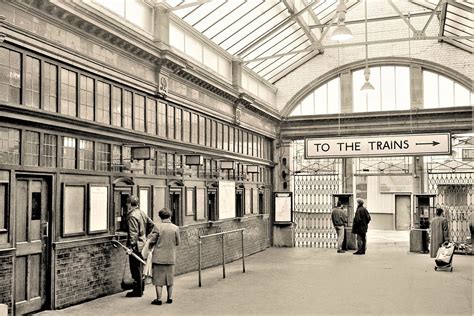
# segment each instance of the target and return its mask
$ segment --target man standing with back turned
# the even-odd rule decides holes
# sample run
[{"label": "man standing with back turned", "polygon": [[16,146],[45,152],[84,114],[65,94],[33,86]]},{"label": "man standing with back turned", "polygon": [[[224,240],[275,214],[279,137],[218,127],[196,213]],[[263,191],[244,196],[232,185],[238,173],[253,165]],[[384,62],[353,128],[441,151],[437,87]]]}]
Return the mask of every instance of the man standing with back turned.
[{"label": "man standing with back turned", "polygon": [[[138,257],[142,258],[141,253],[145,243],[147,235],[153,230],[154,224],[152,220],[142,211],[138,208],[139,204],[139,200],[136,196],[130,195],[127,200],[127,204],[129,208],[127,215],[128,235],[127,245],[133,253],[135,253]],[[141,262],[137,260],[134,256],[130,255],[129,258],[129,263],[131,275],[134,280],[134,289],[126,294],[127,297],[142,297],[144,289],[143,272],[143,266]]]},{"label": "man standing with back turned", "polygon": [[368,224],[372,220],[368,211],[364,206],[364,200],[359,198],[358,197],[357,202],[358,206],[353,220],[352,233],[357,234],[358,250],[352,254],[357,255],[365,255],[366,251],[366,236],[368,228]]},{"label": "man standing with back turned", "polygon": [[337,205],[337,206],[333,208],[331,216],[333,225],[334,225],[337,235],[337,242],[338,244],[337,253],[342,253],[346,252],[342,249],[343,239],[344,241],[345,226],[347,223],[347,216],[345,212],[343,211],[342,207],[342,203],[338,200]]}]

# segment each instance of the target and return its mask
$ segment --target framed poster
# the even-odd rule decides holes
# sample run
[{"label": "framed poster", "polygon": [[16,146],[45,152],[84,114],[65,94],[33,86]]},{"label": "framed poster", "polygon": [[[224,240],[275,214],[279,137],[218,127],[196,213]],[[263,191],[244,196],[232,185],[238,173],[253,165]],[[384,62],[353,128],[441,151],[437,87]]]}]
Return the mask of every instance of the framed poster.
[{"label": "framed poster", "polygon": [[219,181],[218,188],[218,203],[219,211],[218,218],[221,219],[233,218],[236,217],[236,213],[235,202],[236,198],[235,187],[235,181],[227,181],[221,180],[223,181]]},{"label": "framed poster", "polygon": [[292,192],[274,192],[275,202],[275,216],[274,223],[288,224],[293,221],[292,206]]},{"label": "framed poster", "polygon": [[196,220],[202,220],[206,219],[206,214],[207,208],[205,196],[205,188],[196,188],[196,217],[195,215]]},{"label": "framed poster", "polygon": [[92,183],[89,187],[89,208],[88,225],[88,229],[89,233],[97,233],[106,232],[108,227],[108,187],[104,185],[92,185]]},{"label": "framed poster", "polygon": [[64,237],[81,235],[85,234],[85,197],[86,189],[85,185],[71,185],[63,183],[62,210],[62,236]]}]

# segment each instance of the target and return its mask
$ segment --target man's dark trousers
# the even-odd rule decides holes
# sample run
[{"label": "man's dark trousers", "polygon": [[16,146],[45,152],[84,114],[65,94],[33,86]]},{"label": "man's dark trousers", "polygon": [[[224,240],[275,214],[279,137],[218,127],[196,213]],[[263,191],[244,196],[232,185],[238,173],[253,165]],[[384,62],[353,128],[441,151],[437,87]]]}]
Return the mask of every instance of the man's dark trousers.
[{"label": "man's dark trousers", "polygon": [[[129,263],[130,267],[131,275],[134,280],[134,285],[133,292],[138,295],[143,295],[143,266],[141,262],[137,260],[134,256],[130,255],[129,258]],[[137,255],[141,257],[141,256],[137,254]]]},{"label": "man's dark trousers", "polygon": [[357,252],[360,253],[365,254],[366,250],[366,233],[359,233],[357,234],[358,238],[358,248]]}]

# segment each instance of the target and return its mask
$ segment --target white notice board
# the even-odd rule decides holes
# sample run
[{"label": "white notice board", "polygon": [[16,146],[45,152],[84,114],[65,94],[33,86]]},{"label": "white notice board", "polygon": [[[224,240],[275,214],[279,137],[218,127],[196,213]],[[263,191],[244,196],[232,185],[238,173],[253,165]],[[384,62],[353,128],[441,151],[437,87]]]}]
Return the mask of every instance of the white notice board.
[{"label": "white notice board", "polygon": [[292,223],[292,192],[274,192],[275,200],[275,218],[274,223]]},{"label": "white notice board", "polygon": [[89,232],[103,232],[107,231],[108,213],[108,187],[99,185],[90,185],[89,205],[90,209],[89,218]]},{"label": "white notice board", "polygon": [[219,204],[218,205],[219,211],[218,218],[221,219],[232,218],[236,217],[235,202],[236,197],[235,188],[235,181],[226,181],[220,180],[218,186],[218,200]]}]

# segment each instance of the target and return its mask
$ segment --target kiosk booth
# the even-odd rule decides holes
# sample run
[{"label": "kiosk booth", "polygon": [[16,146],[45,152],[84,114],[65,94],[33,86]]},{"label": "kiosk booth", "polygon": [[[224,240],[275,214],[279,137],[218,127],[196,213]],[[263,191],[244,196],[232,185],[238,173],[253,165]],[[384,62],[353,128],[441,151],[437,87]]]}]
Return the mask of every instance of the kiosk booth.
[{"label": "kiosk booth", "polygon": [[344,240],[342,246],[343,250],[353,250],[357,249],[356,239],[356,235],[352,233],[352,224],[354,216],[354,212],[353,193],[342,193],[338,194],[332,194],[332,202],[333,207],[336,207],[338,201],[340,201],[343,209],[346,213],[348,218],[348,223],[345,229]]},{"label": "kiosk booth", "polygon": [[428,194],[414,194],[414,206],[412,214],[410,236],[410,252],[418,252],[425,253],[429,252],[429,233],[430,223],[431,219],[435,216],[435,209],[436,211],[435,202],[436,194]]}]

